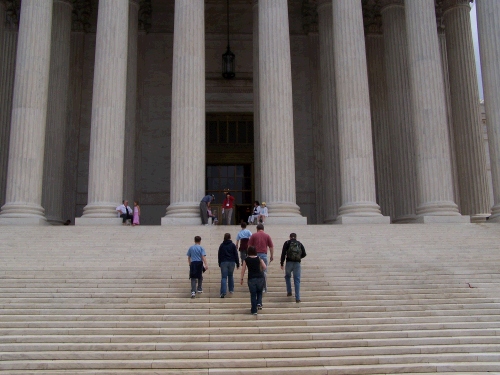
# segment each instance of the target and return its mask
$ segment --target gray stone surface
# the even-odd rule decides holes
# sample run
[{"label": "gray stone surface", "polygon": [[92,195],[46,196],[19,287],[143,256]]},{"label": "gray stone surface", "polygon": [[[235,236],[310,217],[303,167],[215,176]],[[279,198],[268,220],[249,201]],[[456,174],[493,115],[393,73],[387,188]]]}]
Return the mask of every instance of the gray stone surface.
[{"label": "gray stone surface", "polygon": [[17,39],[18,35],[17,30],[7,29],[4,34],[3,43],[0,42],[2,46],[0,54],[2,61],[0,64],[0,207],[5,203],[7,176],[7,170],[9,151],[9,144],[11,120],[11,111],[12,105],[16,54],[17,46]]},{"label": "gray stone surface", "polygon": [[138,40],[138,24],[139,0],[129,0],[129,11],[128,44],[127,75],[126,108],[125,133],[124,154],[123,181],[123,199],[128,199],[131,203],[135,200],[138,200],[135,193],[136,169],[135,161],[136,157],[136,130],[137,116],[136,112],[137,102],[137,88]]},{"label": "gray stone surface", "polygon": [[99,5],[99,13],[97,29],[97,37],[92,108],[91,133],[89,163],[88,202],[84,209],[83,217],[87,219],[94,218],[111,218],[116,217],[116,208],[122,200],[123,184],[124,138],[125,130],[127,66],[128,26],[129,3],[119,0],[100,0]]},{"label": "gray stone surface", "polygon": [[481,0],[477,5],[477,11],[483,82],[485,102],[485,108],[488,125],[489,152],[490,156],[494,204],[491,210],[491,214],[490,221],[500,222],[500,50],[498,45],[500,38],[500,25],[497,21],[500,16],[500,2],[493,0]]},{"label": "gray stone surface", "polygon": [[200,222],[199,202],[205,194],[205,50],[204,45],[205,39],[204,0],[196,0],[186,2],[175,0],[174,42],[173,49],[174,53],[172,81],[172,108],[170,190],[170,204],[167,208],[166,220],[162,220],[162,224],[174,224],[178,218],[181,224],[185,224],[185,219]]},{"label": "gray stone surface", "polygon": [[52,14],[52,0],[28,0],[23,2],[21,14],[14,86],[7,183],[6,202],[0,214],[0,218],[24,218],[28,217],[45,220],[44,211],[41,205],[42,193],[43,161],[48,92]]},{"label": "gray stone surface", "polygon": [[42,205],[45,209],[46,219],[52,224],[61,224],[65,221],[62,216],[63,205],[64,171],[67,120],[68,115],[69,80],[72,9],[72,2],[68,0],[55,0],[53,6],[51,41],[51,49],[49,81],[49,98],[47,112],[43,177]]},{"label": "gray stone surface", "polygon": [[417,2],[405,2],[405,9],[407,34],[409,49],[409,65],[412,106],[415,135],[418,192],[417,209],[417,216],[432,216],[441,215],[446,219],[459,215],[458,208],[453,201],[453,194],[449,143],[448,138],[444,87],[436,28],[436,19],[433,0],[424,0]]},{"label": "gray stone surface", "polygon": [[386,0],[381,12],[384,31],[384,42],[386,75],[388,96],[388,106],[390,122],[393,178],[395,210],[393,222],[411,223],[415,218],[417,195],[416,182],[415,149],[411,100],[409,87],[408,64],[408,50],[404,4],[402,0]]},{"label": "gray stone surface", "polygon": [[269,210],[269,214],[276,220],[281,217],[300,217],[300,208],[296,205],[295,166],[295,159],[293,132],[293,104],[288,15],[287,0],[277,0],[272,2],[267,1],[259,2],[259,77],[260,129],[261,174],[262,200],[266,200]]},{"label": "gray stone surface", "polygon": [[479,95],[470,16],[470,2],[465,0],[457,1],[446,0],[444,4],[444,20],[448,61],[448,69],[450,77],[450,88],[453,119],[456,155],[460,196],[460,209],[462,214],[471,216],[474,221],[484,221],[489,214],[489,187],[487,182],[485,153],[482,135],[482,127],[478,126],[479,110]]},{"label": "gray stone surface", "polygon": [[332,223],[336,220],[341,202],[340,196],[341,186],[340,171],[339,134],[337,116],[337,103],[335,83],[334,58],[333,31],[333,18],[331,1],[323,1],[318,4],[318,21],[319,43],[320,65],[319,69],[321,78],[320,83],[321,94],[320,101],[320,113],[322,136],[322,141],[321,148],[323,152],[323,161],[322,165],[323,175],[323,185],[320,190],[324,200],[323,209],[324,213],[320,223]]},{"label": "gray stone surface", "polygon": [[[142,5],[137,59],[136,115],[125,115],[128,126],[136,125],[135,135],[129,126],[124,155],[123,192],[115,192],[116,197],[108,203],[108,215],[114,215],[114,207],[123,197],[141,201],[143,224],[160,224],[165,208],[175,201],[183,206],[188,202],[195,223],[198,218],[199,196],[185,200],[173,197],[172,185],[196,187],[204,193],[204,182],[173,181],[174,169],[172,150],[176,143],[172,126],[172,111],[175,1],[151,0],[152,14]],[[281,161],[281,136],[273,138],[271,145],[280,156],[267,158],[278,166],[278,175],[290,166],[296,175],[290,184],[288,174],[274,188],[294,186],[293,200],[309,223],[323,222],[326,206],[324,197],[327,193],[337,204],[336,212],[342,201],[340,165],[335,173],[326,172],[335,166],[325,162],[323,143],[336,145],[318,132],[318,125],[333,106],[322,103],[319,87],[333,87],[335,80],[327,77],[328,71],[318,67],[333,58],[321,50],[319,23],[323,22],[321,6],[332,7],[329,1],[288,0],[288,9],[293,131],[286,134],[293,134],[293,160]],[[222,80],[220,69],[221,56],[226,47],[225,1],[209,1],[204,3],[204,67],[204,106],[206,113],[245,115],[254,114],[254,155],[248,158],[254,174],[253,198],[270,202],[260,186],[263,170],[260,166],[261,146],[259,117],[258,10],[257,1],[230,1],[230,32],[231,48],[236,54],[236,79]],[[349,158],[344,160],[344,174],[351,176],[342,180],[355,183],[349,188],[362,190],[366,188],[366,179],[371,173],[351,166],[366,161],[357,158],[358,147],[363,151],[372,144],[375,183],[371,182],[369,204],[378,203],[383,214],[394,217],[393,204],[405,205],[393,190],[391,164],[403,150],[393,149],[388,144],[389,138],[398,139],[397,131],[389,131],[390,124],[387,98],[384,50],[380,13],[370,0],[363,5],[369,87],[363,89],[365,97],[350,96],[342,110],[347,129],[353,132],[352,137],[338,142],[338,149],[330,148],[327,152],[339,152],[342,144]],[[96,28],[98,16],[97,0],[93,9],[86,8],[91,3],[83,0],[75,3],[78,9],[73,15],[70,87],[63,201],[63,220],[81,216],[84,208],[89,202],[89,186],[95,190],[89,182],[89,173],[94,75],[96,63]],[[6,175],[6,168],[11,111],[2,108],[11,108],[16,42],[16,10],[9,1],[9,13],[0,70],[0,174]],[[454,163],[457,158],[454,149],[451,108],[448,101],[446,118],[451,169],[451,199],[461,211]],[[449,96],[448,65],[440,2],[437,7],[441,54],[445,98]],[[358,112],[365,115],[368,110],[365,98],[369,91],[371,120],[365,121],[371,129],[371,135],[358,129]],[[355,44],[348,29],[344,29],[344,39],[350,47],[341,50],[344,58]],[[421,153],[423,161],[429,156],[429,166],[440,165],[431,146],[430,153]],[[438,206],[443,194],[439,185],[429,204]],[[103,190],[115,179],[105,175],[100,177]],[[347,200],[355,210],[365,210],[363,196],[358,205]],[[134,90],[129,87],[126,91],[130,111]],[[0,200],[6,195],[1,188],[8,178],[0,176]],[[343,22],[331,9],[328,21]],[[198,159],[200,173],[204,175],[204,161]],[[435,189],[429,179],[423,176],[427,188]],[[357,59],[345,58],[346,64],[357,64]],[[279,6],[280,2],[270,0],[267,5]],[[402,34],[392,38],[403,44]],[[128,24],[136,28],[136,24],[130,16]],[[326,63],[332,73],[335,63]],[[408,97],[408,89],[402,89],[402,96]],[[149,22],[151,28],[147,34],[144,26]],[[434,5],[429,2],[424,6],[434,10]],[[424,105],[418,110],[421,114],[426,111]],[[359,17],[353,24],[360,26],[361,22]],[[196,132],[204,138],[204,129]],[[385,23],[386,39],[390,34]],[[333,43],[333,30],[328,39]],[[440,137],[430,137],[440,143]],[[358,55],[365,54],[362,46]],[[358,183],[356,172],[362,177]],[[393,3],[400,0],[386,0]]]},{"label": "gray stone surface", "polygon": [[366,44],[368,64],[368,76],[370,91],[370,101],[374,150],[375,172],[378,198],[377,202],[380,206],[381,212],[384,216],[394,217],[394,203],[392,167],[392,154],[390,141],[391,137],[389,116],[388,112],[386,74],[384,56],[384,41],[383,36],[377,27],[376,31],[370,32],[366,38]]},{"label": "gray stone surface", "polygon": [[442,28],[438,28],[438,36],[441,58],[441,63],[443,74],[445,93],[447,125],[450,148],[451,167],[452,169],[453,193],[454,201],[460,209],[460,198],[456,157],[456,152],[454,138],[453,119],[451,101],[450,85],[448,67],[448,59],[446,43],[446,37]]},{"label": "gray stone surface", "polygon": [[85,217],[80,217],[75,219],[75,225],[82,226],[115,226],[122,225],[122,219],[120,218],[103,218],[99,218],[93,217],[89,218]]},{"label": "gray stone surface", "polygon": [[339,132],[342,205],[339,209],[339,216],[364,216],[377,218],[382,215],[376,201],[374,167],[369,96],[365,44],[361,3],[334,0],[332,4],[333,16],[335,20],[333,25],[335,80],[336,87],[337,109]]}]

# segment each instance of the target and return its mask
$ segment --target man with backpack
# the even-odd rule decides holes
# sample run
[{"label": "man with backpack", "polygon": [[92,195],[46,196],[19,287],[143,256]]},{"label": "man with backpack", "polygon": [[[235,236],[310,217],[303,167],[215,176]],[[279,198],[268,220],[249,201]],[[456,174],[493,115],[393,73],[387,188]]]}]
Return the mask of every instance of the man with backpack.
[{"label": "man with backpack", "polygon": [[[290,239],[284,243],[280,261],[282,271],[285,268],[285,277],[287,293],[287,296],[292,296],[291,281],[291,275],[293,274],[295,293],[295,298],[297,303],[301,303],[300,296],[300,287],[301,265],[301,259],[305,257],[306,255],[305,249],[301,242],[297,241],[297,237],[296,233],[290,233]],[[286,259],[286,267],[283,266]]]}]

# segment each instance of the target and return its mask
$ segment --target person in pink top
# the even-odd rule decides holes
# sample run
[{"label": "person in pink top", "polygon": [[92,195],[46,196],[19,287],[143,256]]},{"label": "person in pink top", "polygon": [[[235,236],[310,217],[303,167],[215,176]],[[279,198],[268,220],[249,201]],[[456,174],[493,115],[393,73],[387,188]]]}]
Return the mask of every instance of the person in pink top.
[{"label": "person in pink top", "polygon": [[[266,266],[273,261],[274,247],[271,237],[266,233],[264,231],[264,225],[258,224],[256,228],[257,232],[252,235],[248,243],[248,246],[254,246],[257,252],[257,256],[263,260]],[[268,261],[267,253],[269,248],[270,255],[269,262]],[[264,288],[264,292],[268,291],[267,290],[267,281],[266,282]],[[264,272],[266,280],[267,280],[267,267]]]},{"label": "person in pink top", "polygon": [[226,197],[224,200],[222,205],[223,221],[225,225],[231,225],[232,214],[234,205],[234,202],[235,198],[228,192],[226,192]]},{"label": "person in pink top", "polygon": [[138,225],[140,225],[140,206],[138,201],[134,201],[133,221],[132,224],[133,226]]}]

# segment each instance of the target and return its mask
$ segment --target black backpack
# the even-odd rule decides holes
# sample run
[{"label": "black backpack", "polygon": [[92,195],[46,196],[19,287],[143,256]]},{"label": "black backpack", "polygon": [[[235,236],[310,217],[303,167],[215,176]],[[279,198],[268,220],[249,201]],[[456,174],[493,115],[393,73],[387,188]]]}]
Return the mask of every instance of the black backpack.
[{"label": "black backpack", "polygon": [[290,240],[288,249],[287,250],[287,257],[286,255],[287,260],[296,262],[300,262],[302,257],[301,258],[302,252],[302,247],[300,242],[296,240]]}]

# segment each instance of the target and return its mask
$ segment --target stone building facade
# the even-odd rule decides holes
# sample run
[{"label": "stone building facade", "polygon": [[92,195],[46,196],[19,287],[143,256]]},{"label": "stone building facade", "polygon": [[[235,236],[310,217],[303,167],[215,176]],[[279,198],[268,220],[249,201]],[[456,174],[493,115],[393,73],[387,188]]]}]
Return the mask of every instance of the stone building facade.
[{"label": "stone building facade", "polygon": [[[477,6],[489,148],[485,150],[470,21],[468,0],[98,0],[21,0],[0,0],[0,76],[0,224],[60,224],[68,219],[82,225],[117,224],[115,207],[124,199],[140,201],[143,224],[199,224],[199,201],[207,192],[216,194],[215,210],[219,210],[225,188],[236,196],[235,221],[244,219],[254,200],[267,201],[270,224],[457,222],[500,220],[500,1],[476,0]],[[222,78],[221,59],[229,41],[237,60],[234,79]]]}]

